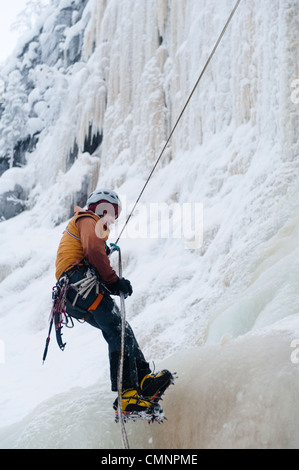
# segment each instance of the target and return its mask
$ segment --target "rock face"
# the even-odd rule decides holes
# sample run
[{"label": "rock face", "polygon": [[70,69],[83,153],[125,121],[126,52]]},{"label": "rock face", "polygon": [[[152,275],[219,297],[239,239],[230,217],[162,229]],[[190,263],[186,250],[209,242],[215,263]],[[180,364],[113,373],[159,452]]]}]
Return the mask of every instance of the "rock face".
[{"label": "rock face", "polygon": [[17,183],[12,191],[7,191],[0,195],[0,220],[9,219],[17,215],[23,211],[26,207],[26,194],[23,187]]},{"label": "rock face", "polygon": [[[83,12],[89,0],[67,0],[60,3],[58,7],[48,7],[45,15],[35,29],[7,61],[0,75],[3,83],[3,91],[0,101],[0,176],[11,168],[16,167],[24,167],[31,153],[36,151],[40,137],[53,123],[59,114],[62,99],[67,87],[65,76],[71,73],[72,67],[81,60],[84,29],[88,20],[88,15],[83,20]],[[0,183],[0,220],[11,218],[27,208],[26,199],[29,191],[19,183],[14,188],[7,191],[3,190]],[[85,137],[85,148],[80,150],[92,154],[100,144],[103,136],[90,125]],[[68,170],[77,158],[79,149],[76,140],[69,150],[69,157],[65,163]]]},{"label": "rock face", "polygon": [[[184,1],[157,0],[53,0],[30,35],[25,38],[1,72],[4,88],[0,105],[0,175],[16,167],[27,168],[30,161],[31,173],[24,186],[20,178],[16,183],[23,185],[24,209],[38,199],[37,186],[45,189],[55,185],[55,197],[62,201],[59,207],[70,206],[58,219],[65,218],[79,193],[84,200],[84,192],[94,189],[101,171],[101,184],[120,186],[126,181],[127,166],[139,165],[141,178],[147,178],[146,170],[153,165],[162,145],[166,140],[230,11],[229,1],[220,9],[209,0],[191,0],[187,9]],[[215,135],[225,134],[231,126],[253,125],[255,133],[250,151],[240,156],[237,148],[228,165],[228,172],[234,176],[247,173],[260,140],[269,141],[270,154],[273,147],[282,149],[281,154],[291,178],[298,154],[297,132],[298,128],[298,110],[291,101],[292,85],[297,74],[298,52],[296,47],[298,24],[297,2],[280,0],[272,11],[268,24],[261,10],[261,16],[256,16],[257,0],[228,27],[220,52],[210,64],[165,153],[165,163],[170,162],[179,152],[190,151]],[[220,191],[223,183],[215,177],[211,188]],[[0,194],[14,190],[14,185],[4,189],[0,179]],[[271,0],[265,0],[265,9],[271,8]],[[271,31],[272,45],[269,41],[265,31]],[[178,198],[174,187],[172,199]],[[282,64],[279,69],[272,64]],[[261,181],[270,176],[262,175]]]}]

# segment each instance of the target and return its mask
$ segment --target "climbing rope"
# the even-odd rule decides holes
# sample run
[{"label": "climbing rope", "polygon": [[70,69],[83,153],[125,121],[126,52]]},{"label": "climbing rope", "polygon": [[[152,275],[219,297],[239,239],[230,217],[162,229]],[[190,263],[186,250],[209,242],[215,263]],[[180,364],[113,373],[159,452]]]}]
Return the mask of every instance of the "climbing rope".
[{"label": "climbing rope", "polygon": [[[122,323],[121,336],[121,347],[119,364],[118,375],[118,413],[121,426],[122,439],[123,445],[125,449],[130,449],[126,431],[124,418],[122,410],[122,397],[123,369],[124,357],[125,337],[125,333],[126,315],[125,308],[124,295],[121,291],[120,296],[120,306]],[[119,277],[122,277],[122,266],[121,251],[118,246],[119,260]]]},{"label": "climbing rope", "polygon": [[[131,211],[128,216],[122,229],[115,243],[117,245],[138,203],[156,168],[162,157],[167,146],[191,99],[203,76],[217,49],[234,15],[241,1],[242,0],[237,0],[237,1],[225,24],[197,80],[191,92],[164,145],[137,199]],[[121,425],[123,445],[125,449],[129,449],[129,444],[127,434],[126,432],[124,419],[122,411],[122,402],[121,398],[122,390],[123,366],[124,356],[125,334],[125,325],[126,321],[125,316],[125,309],[124,294],[120,295],[122,322],[121,345],[121,349],[118,376],[118,411]],[[122,265],[120,249],[118,247],[119,255],[119,277],[122,277]]]},{"label": "climbing rope", "polygon": [[242,0],[237,0],[237,1],[233,9],[212,50],[197,80],[186,102],[169,135],[149,175],[138,197],[135,202],[133,207],[127,218],[123,227],[116,241],[116,245],[117,244],[123,233],[137,205],[140,200],[145,189],[164,153],[167,146],[171,139],[173,134],[185,111],[191,99],[203,76],[216,51],[231,21],[241,1]]}]

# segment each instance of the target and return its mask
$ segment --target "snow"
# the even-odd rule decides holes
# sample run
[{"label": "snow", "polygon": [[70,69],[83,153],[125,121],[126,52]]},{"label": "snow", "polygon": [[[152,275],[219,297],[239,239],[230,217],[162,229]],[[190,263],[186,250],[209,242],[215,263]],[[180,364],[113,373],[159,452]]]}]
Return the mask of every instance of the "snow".
[{"label": "snow", "polygon": [[[298,448],[298,362],[293,360],[299,335],[298,316],[298,243],[299,221],[298,172],[298,103],[291,100],[293,80],[298,76],[298,6],[296,1],[253,1],[248,4],[242,2],[214,58],[193,97],[121,240],[124,276],[131,280],[135,294],[126,300],[127,317],[149,362],[154,361],[156,369],[168,367],[178,372],[178,378],[162,402],[168,420],[161,427],[129,422],[127,426],[131,448]],[[35,151],[27,155],[27,166],[8,169],[0,178],[0,194],[12,189],[16,183],[25,185],[29,195],[26,211],[0,224],[0,345],[1,409],[0,448],[121,448],[120,427],[114,423],[112,404],[115,397],[110,390],[107,347],[99,332],[85,324],[63,331],[67,345],[63,354],[58,348],[53,334],[46,363],[42,366],[42,355],[48,328],[56,250],[76,198],[100,186],[117,189],[125,207],[110,239],[115,241],[125,221],[232,8],[231,0],[186,2],[111,0],[104,2],[89,0],[80,21],[66,30],[64,47],[68,47],[75,35],[83,33],[83,54],[80,61],[63,69],[61,62],[32,66],[31,77],[36,87],[27,96],[27,106],[37,114],[34,118],[27,111],[26,124],[31,133],[42,131]],[[191,231],[174,232],[182,221],[163,207],[197,206],[199,244],[190,248]],[[99,130],[103,135],[102,145],[91,155],[84,151],[84,141],[91,123],[94,135]],[[66,164],[75,140],[78,145],[78,156],[70,167]],[[50,31],[59,12],[52,9],[45,26]],[[22,60],[33,64],[36,48],[30,47]],[[21,69],[21,59],[14,56],[6,70]],[[155,208],[160,208],[160,232]],[[168,226],[170,237],[161,237]],[[111,261],[117,269],[117,254]]]}]

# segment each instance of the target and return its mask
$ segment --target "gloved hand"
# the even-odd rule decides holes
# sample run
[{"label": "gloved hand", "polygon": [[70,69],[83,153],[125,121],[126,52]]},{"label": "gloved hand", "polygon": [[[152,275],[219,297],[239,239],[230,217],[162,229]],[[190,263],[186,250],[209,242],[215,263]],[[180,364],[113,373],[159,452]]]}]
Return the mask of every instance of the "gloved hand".
[{"label": "gloved hand", "polygon": [[107,286],[112,295],[120,295],[120,293],[123,293],[125,299],[129,296],[132,295],[133,290],[130,281],[124,278],[118,278],[118,280],[114,283]]},{"label": "gloved hand", "polygon": [[105,243],[105,248],[106,254],[108,257],[111,253],[111,250],[109,246],[108,246],[106,242]]}]

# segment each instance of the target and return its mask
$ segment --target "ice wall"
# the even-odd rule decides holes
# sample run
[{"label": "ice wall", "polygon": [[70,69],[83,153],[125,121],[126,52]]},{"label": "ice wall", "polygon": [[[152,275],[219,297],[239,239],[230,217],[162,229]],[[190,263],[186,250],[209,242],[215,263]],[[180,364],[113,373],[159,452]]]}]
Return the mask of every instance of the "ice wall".
[{"label": "ice wall", "polygon": [[[121,241],[125,274],[132,282],[135,294],[126,302],[128,318],[148,359],[177,371],[180,378],[163,401],[168,421],[158,428],[134,424],[128,428],[132,448],[298,447],[297,417],[298,399],[298,363],[291,359],[292,341],[299,337],[298,316],[298,104],[292,98],[292,83],[298,76],[298,5],[296,0],[250,1],[243,0],[216,54],[200,84]],[[25,177],[28,194],[27,211],[1,224],[0,338],[6,343],[6,364],[0,364],[3,414],[0,447],[56,448],[79,447],[110,448],[121,447],[119,427],[113,422],[112,395],[109,391],[106,346],[98,334],[80,325],[67,334],[67,351],[56,351],[53,338],[46,368],[40,368],[39,357],[47,331],[47,314],[57,245],[72,206],[97,185],[117,188],[127,207],[134,202],[233,7],[233,1],[153,0],[89,0],[84,8],[70,16],[59,46],[62,58],[32,71],[39,92],[29,95],[31,105],[37,97],[49,107],[37,106],[43,125],[36,150],[28,156],[25,168],[12,168],[0,177],[0,187],[7,191]],[[149,203],[189,203],[203,204],[203,244],[195,250],[186,249],[184,237],[150,238]],[[48,18],[43,32],[50,34],[61,11],[71,5],[65,0]],[[101,137],[93,154],[83,150],[88,133]],[[81,43],[80,58],[72,63],[67,61],[76,37]],[[170,213],[162,217],[162,225],[175,223]],[[24,55],[14,62],[19,69],[29,57]],[[59,432],[57,417],[64,413],[64,420]],[[126,215],[122,216],[115,233],[121,228]],[[25,353],[20,352],[18,345],[26,344]],[[9,293],[14,292],[14,306],[10,301]]]},{"label": "ice wall", "polygon": [[[297,400],[298,367],[291,363],[290,332],[294,327],[294,321],[284,320],[273,329],[261,329],[258,334],[246,336],[230,342],[201,348],[192,348],[165,361],[164,366],[177,370],[179,377],[175,386],[170,388],[162,403],[167,419],[162,425],[130,422],[126,426],[130,449],[258,449],[298,448],[298,407],[290,408]],[[122,445],[120,428],[113,420],[111,414],[111,396],[99,382],[87,388],[74,388],[63,394],[59,394],[39,406],[22,421],[0,431],[1,447],[52,449],[121,449]],[[295,332],[299,335],[298,326]]]}]

